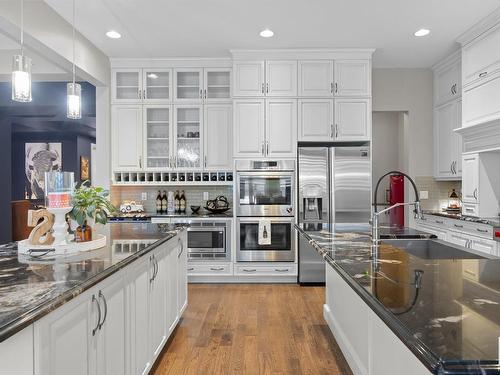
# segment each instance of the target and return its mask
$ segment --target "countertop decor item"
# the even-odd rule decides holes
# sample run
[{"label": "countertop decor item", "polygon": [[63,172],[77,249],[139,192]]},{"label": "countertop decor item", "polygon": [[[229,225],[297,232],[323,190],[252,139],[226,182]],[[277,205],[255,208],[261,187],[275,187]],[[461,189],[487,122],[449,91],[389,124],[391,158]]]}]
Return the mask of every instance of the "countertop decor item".
[{"label": "countertop decor item", "polygon": [[204,208],[209,211],[213,213],[223,213],[229,210],[230,206],[228,201],[226,197],[221,195],[212,200],[208,200]]},{"label": "countertop decor item", "polygon": [[194,213],[198,213],[201,207],[199,206],[191,205],[190,208],[193,214]]},{"label": "countertop decor item", "polygon": [[45,203],[47,211],[55,216],[53,227],[52,225],[54,239],[53,244],[56,245],[66,242],[67,231],[66,214],[72,210],[72,198],[74,190],[74,172],[53,172],[45,172]]}]

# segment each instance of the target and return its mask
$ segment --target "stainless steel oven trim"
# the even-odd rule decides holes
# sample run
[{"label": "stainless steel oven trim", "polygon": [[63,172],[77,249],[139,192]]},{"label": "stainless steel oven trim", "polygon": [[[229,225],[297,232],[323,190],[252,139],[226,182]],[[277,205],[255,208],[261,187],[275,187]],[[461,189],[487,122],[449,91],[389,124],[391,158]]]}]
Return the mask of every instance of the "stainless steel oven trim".
[{"label": "stainless steel oven trim", "polygon": [[292,262],[295,261],[296,245],[296,237],[294,233],[293,226],[295,222],[295,217],[270,217],[265,219],[271,221],[271,223],[285,223],[291,225],[290,237],[291,235],[290,243],[291,251],[275,250],[268,250],[264,251],[260,250],[250,251],[240,251],[239,245],[240,237],[240,223],[258,223],[263,217],[240,217],[235,220],[236,229],[235,227],[236,237],[236,260],[241,262],[264,261],[288,261]]},{"label": "stainless steel oven trim", "polygon": [[[263,216],[274,216],[291,217],[295,215],[295,173],[290,171],[286,172],[281,171],[271,172],[273,171],[250,172],[246,171],[244,172],[237,172],[236,177],[236,189],[235,204],[236,216],[243,216],[254,217]],[[241,178],[246,176],[253,177],[290,177],[291,192],[290,195],[290,205],[240,205],[239,203]]]}]

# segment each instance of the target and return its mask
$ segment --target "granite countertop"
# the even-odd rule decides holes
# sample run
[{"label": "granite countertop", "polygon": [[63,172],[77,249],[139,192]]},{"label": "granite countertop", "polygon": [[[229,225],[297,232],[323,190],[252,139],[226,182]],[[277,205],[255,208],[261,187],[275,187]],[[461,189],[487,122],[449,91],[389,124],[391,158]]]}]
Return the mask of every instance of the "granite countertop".
[{"label": "granite countertop", "polygon": [[442,217],[452,219],[466,221],[474,223],[483,224],[489,225],[495,227],[500,227],[500,216],[489,218],[477,218],[469,216],[465,216],[460,213],[454,213],[439,211],[424,211],[424,215],[430,215]]},{"label": "granite countertop", "polygon": [[224,213],[216,214],[208,212],[204,210],[200,210],[199,213],[187,213],[161,214],[155,213],[127,214],[123,214],[119,213],[110,217],[110,221],[132,222],[139,221],[149,221],[153,218],[164,218],[187,219],[200,219],[223,218],[232,219],[233,215],[232,211],[228,211]]},{"label": "granite countertop", "polygon": [[[500,321],[500,259],[424,259],[413,255],[397,246],[382,242],[377,261],[373,260],[369,226],[343,226],[312,228],[296,225],[297,230],[323,257],[422,362],[434,373],[459,374],[500,374],[499,355]],[[416,275],[421,274],[421,288],[415,288]],[[390,238],[391,229],[385,229]]]},{"label": "granite countertop", "polygon": [[[162,225],[147,223],[110,223],[105,226],[101,227],[99,231],[107,236],[107,245],[99,249],[67,256],[34,259],[18,253],[15,244],[0,246],[0,343],[6,339],[63,304],[74,298],[97,283],[154,249],[177,234],[183,227],[173,228]],[[136,246],[113,246],[128,241],[140,244]]]}]

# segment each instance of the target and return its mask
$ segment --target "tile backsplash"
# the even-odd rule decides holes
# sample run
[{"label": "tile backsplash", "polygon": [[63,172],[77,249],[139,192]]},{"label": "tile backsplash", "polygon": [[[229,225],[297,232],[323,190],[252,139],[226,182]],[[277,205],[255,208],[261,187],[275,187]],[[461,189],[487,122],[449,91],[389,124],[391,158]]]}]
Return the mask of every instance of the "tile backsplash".
[{"label": "tile backsplash", "polygon": [[415,179],[415,183],[419,192],[422,191],[428,191],[429,197],[430,198],[421,200],[421,206],[423,210],[439,211],[448,205],[448,199],[453,188],[461,198],[461,181],[437,181],[431,176],[417,176]]},{"label": "tile backsplash", "polygon": [[[164,191],[162,190],[169,191],[184,190],[187,202],[187,209],[189,212],[189,206],[194,205],[204,206],[205,202],[203,199],[203,192],[208,192],[210,200],[220,195],[224,195],[230,203],[230,207],[232,208],[233,192],[232,186],[180,186],[112,186],[110,190],[111,201],[114,206],[118,208],[123,201],[130,200],[143,203],[146,213],[156,213],[156,198],[159,190]],[[147,200],[142,201],[141,197],[143,192],[147,193]]]}]

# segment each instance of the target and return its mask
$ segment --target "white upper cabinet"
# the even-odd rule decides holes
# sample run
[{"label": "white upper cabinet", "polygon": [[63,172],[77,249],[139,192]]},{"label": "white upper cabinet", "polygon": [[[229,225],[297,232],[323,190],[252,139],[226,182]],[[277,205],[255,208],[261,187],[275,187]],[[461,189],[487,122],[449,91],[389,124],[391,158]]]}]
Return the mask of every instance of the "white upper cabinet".
[{"label": "white upper cabinet", "polygon": [[297,61],[285,61],[271,60],[266,62],[266,96],[275,97],[280,97],[297,96]]},{"label": "white upper cabinet", "polygon": [[124,104],[129,103],[137,103],[142,101],[143,90],[142,79],[142,69],[121,69],[112,71],[112,101],[116,103],[120,103]]},{"label": "white upper cabinet", "polygon": [[461,176],[461,137],[453,131],[460,126],[460,101],[452,101],[439,107],[434,110],[434,130],[435,154],[434,158],[435,164],[435,173],[434,177],[437,179],[451,179],[460,180]]},{"label": "white upper cabinet", "polygon": [[203,96],[204,100],[211,102],[212,101],[227,101],[231,99],[231,70],[226,68],[204,68],[204,89]]},{"label": "white upper cabinet", "polygon": [[464,155],[462,165],[463,170],[462,187],[462,194],[464,203],[479,203],[479,154],[472,154],[470,155]]},{"label": "white upper cabinet", "polygon": [[144,130],[144,147],[145,153],[144,158],[146,170],[163,170],[167,168],[171,168],[173,143],[173,131],[172,110],[171,106],[143,106]]},{"label": "white upper cabinet", "polygon": [[232,132],[232,104],[209,104],[204,106],[204,169],[211,170],[232,169],[232,145],[233,141]]},{"label": "white upper cabinet", "polygon": [[202,101],[204,93],[203,88],[203,68],[178,68],[174,69],[175,85],[175,90],[174,100],[178,102],[191,102]]},{"label": "white upper cabinet", "polygon": [[201,168],[203,121],[203,110],[201,105],[174,105],[174,119],[175,125],[174,132],[175,158],[174,156],[175,167],[182,169],[197,169]]},{"label": "white upper cabinet", "polygon": [[161,103],[170,101],[172,97],[172,71],[169,69],[143,69],[143,75],[142,79],[143,85],[143,101],[147,103]]},{"label": "white upper cabinet", "polygon": [[255,97],[264,96],[265,92],[265,65],[264,61],[236,61],[233,65],[233,96],[238,97]]},{"label": "white upper cabinet", "polygon": [[299,61],[298,66],[298,95],[302,97],[332,97],[334,89],[333,66],[333,61],[325,60],[312,60],[310,61]]},{"label": "white upper cabinet", "polygon": [[333,140],[334,134],[333,103],[333,99],[298,99],[298,141],[329,141]]},{"label": "white upper cabinet", "polygon": [[244,100],[242,99],[233,101],[234,121],[234,154],[238,157],[263,157],[265,154],[265,103],[263,99],[252,99]]},{"label": "white upper cabinet", "polygon": [[371,96],[371,65],[369,60],[334,60],[334,96]]},{"label": "white upper cabinet", "polygon": [[500,70],[500,25],[498,25],[477,38],[462,48],[462,57],[464,86],[488,76]]},{"label": "white upper cabinet", "polygon": [[369,140],[371,135],[371,103],[370,99],[335,99],[334,109],[335,119],[334,139],[341,141],[364,140]]},{"label": "white upper cabinet", "polygon": [[459,57],[457,57],[448,63],[438,68],[434,72],[434,105],[438,106],[453,99],[461,96],[461,66]]},{"label": "white upper cabinet", "polygon": [[462,126],[465,127],[488,122],[500,119],[500,72],[499,74],[489,75],[485,78],[480,80],[469,86],[465,87],[463,91],[462,106],[463,119]]},{"label": "white upper cabinet", "polygon": [[294,99],[268,99],[266,103],[266,157],[294,157],[296,153],[297,127],[297,101]]},{"label": "white upper cabinet", "polygon": [[143,131],[142,114],[143,109],[141,105],[121,105],[112,107],[112,129],[113,169],[116,171],[123,171],[140,170],[143,168],[142,155],[142,146],[143,142],[142,135]]}]

